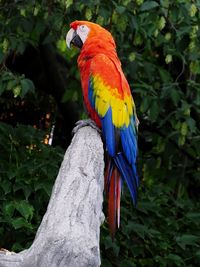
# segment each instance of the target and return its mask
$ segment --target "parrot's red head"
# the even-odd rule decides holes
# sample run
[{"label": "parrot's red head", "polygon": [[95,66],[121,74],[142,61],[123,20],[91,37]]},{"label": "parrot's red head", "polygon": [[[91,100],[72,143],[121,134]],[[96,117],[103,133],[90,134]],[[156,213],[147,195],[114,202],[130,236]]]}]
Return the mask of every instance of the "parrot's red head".
[{"label": "parrot's red head", "polygon": [[70,24],[71,28],[67,34],[66,39],[67,46],[70,48],[71,44],[81,49],[86,43],[96,43],[96,45],[103,44],[103,42],[106,47],[109,43],[114,49],[115,47],[115,43],[113,38],[111,34],[105,29],[99,25],[88,21],[75,21]]}]

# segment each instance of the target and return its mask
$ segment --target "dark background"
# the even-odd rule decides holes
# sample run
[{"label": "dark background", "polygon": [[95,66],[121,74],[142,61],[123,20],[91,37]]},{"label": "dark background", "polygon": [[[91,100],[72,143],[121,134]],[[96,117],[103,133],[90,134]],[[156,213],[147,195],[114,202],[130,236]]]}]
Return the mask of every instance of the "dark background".
[{"label": "dark background", "polygon": [[[139,129],[139,146],[138,167],[141,184],[139,191],[138,204],[135,210],[125,187],[122,199],[121,218],[121,226],[113,243],[105,222],[101,230],[101,244],[102,266],[138,267],[143,266],[198,266],[200,261],[200,214],[199,210],[200,170],[200,50],[199,42],[200,30],[200,1],[185,0],[179,1],[162,0],[158,1],[129,0],[103,1],[98,0],[38,1],[1,1],[0,2],[0,247],[20,251],[30,245],[47,206],[53,184],[65,151],[71,140],[71,130],[78,119],[87,117],[83,107],[80,80],[76,61],[78,50],[66,50],[65,38],[70,22],[77,19],[97,22],[112,32],[117,44],[117,51],[122,63],[123,68],[132,90],[140,122]],[[55,126],[52,146],[48,145],[49,136]]]}]

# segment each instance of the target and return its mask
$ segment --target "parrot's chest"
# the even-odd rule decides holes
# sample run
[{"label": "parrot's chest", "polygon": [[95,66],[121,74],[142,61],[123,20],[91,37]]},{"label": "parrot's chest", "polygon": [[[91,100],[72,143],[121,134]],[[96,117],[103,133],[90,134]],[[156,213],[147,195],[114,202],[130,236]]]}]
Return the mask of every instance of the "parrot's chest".
[{"label": "parrot's chest", "polygon": [[90,74],[90,69],[92,58],[87,57],[80,59],[79,57],[78,62],[78,64],[80,72],[81,81],[83,97],[85,106],[89,115],[92,120],[94,120],[98,127],[101,128],[101,122],[99,117],[97,113],[90,103],[89,94],[89,84],[90,78],[91,72]]}]

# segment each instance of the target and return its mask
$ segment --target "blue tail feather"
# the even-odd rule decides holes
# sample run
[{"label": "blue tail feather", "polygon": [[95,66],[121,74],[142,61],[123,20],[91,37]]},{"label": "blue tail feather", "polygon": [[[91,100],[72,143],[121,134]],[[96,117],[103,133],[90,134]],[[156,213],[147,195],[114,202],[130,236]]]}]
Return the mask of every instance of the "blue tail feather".
[{"label": "blue tail feather", "polygon": [[136,205],[137,195],[137,186],[135,182],[135,175],[131,167],[124,157],[122,153],[118,153],[114,158],[114,161],[120,173],[122,178],[126,183],[129,189],[134,205]]},{"label": "blue tail feather", "polygon": [[137,172],[136,165],[132,165],[132,169],[134,174],[134,176],[136,183],[136,184],[138,188],[140,183],[139,182],[139,177]]}]

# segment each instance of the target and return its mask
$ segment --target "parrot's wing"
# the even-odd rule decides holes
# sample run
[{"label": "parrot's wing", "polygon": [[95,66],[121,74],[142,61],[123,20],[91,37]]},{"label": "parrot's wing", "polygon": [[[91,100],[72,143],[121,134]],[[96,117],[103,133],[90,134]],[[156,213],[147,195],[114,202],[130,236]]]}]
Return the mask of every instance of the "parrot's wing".
[{"label": "parrot's wing", "polygon": [[103,54],[99,54],[92,59],[90,70],[90,76],[88,94],[90,103],[97,113],[101,121],[103,134],[105,141],[108,154],[113,158],[118,169],[122,177],[126,182],[129,188],[133,201],[136,202],[136,191],[138,184],[138,178],[136,170],[137,144],[137,119],[134,102],[130,90],[128,83],[121,69],[121,65],[119,59],[113,60]]}]

